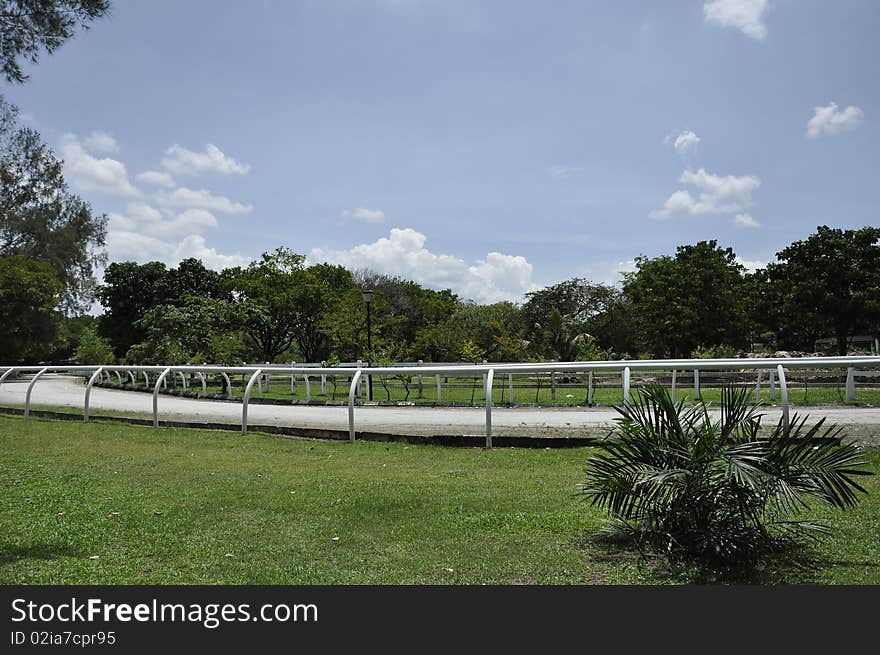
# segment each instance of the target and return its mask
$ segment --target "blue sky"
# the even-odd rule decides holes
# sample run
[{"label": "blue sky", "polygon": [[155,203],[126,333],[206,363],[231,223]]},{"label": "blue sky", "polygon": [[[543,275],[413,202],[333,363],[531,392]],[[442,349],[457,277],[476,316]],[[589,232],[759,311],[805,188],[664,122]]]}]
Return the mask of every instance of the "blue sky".
[{"label": "blue sky", "polygon": [[242,263],[282,244],[310,257],[402,275],[482,301],[519,298],[531,289],[574,276],[614,282],[635,256],[672,253],[677,245],[714,238],[750,263],[765,262],[792,240],[804,238],[820,224],[852,228],[878,223],[880,67],[880,6],[872,0],[720,0],[549,2],[424,0],[220,1],[114,1],[112,14],[29,69],[31,81],[3,90],[62,157],[73,188],[111,218],[108,251],[111,259],[175,261],[197,255],[214,267]]}]

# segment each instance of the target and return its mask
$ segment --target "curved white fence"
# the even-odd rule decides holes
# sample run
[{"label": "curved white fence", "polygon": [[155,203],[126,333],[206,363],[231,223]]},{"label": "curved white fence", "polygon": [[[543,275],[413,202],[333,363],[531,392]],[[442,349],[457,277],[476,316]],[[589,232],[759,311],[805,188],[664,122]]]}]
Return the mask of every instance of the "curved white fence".
[{"label": "curved white fence", "polygon": [[156,375],[153,391],[153,426],[159,427],[158,392],[169,375],[180,375],[186,388],[186,374],[200,375],[203,390],[206,386],[205,375],[223,376],[230,389],[229,374],[250,376],[242,397],[241,433],[246,435],[248,426],[248,403],[259,376],[266,373],[290,375],[292,380],[301,375],[308,386],[309,375],[351,376],[348,400],[349,441],[356,440],[355,409],[356,392],[362,377],[409,374],[413,376],[434,375],[438,377],[460,374],[471,376],[484,375],[485,423],[486,447],[492,447],[492,387],[495,374],[508,374],[509,384],[512,374],[569,372],[573,373],[620,372],[622,376],[622,404],[630,401],[630,380],[632,371],[649,371],[668,370],[673,372],[673,386],[676,371],[693,371],[695,391],[699,391],[699,372],[727,370],[769,370],[778,377],[784,424],[789,425],[790,407],[785,369],[847,369],[847,394],[849,399],[856,368],[880,369],[880,356],[848,356],[844,357],[724,359],[638,360],[580,362],[468,364],[403,366],[368,368],[364,366],[321,368],[312,365],[298,366],[175,366],[117,365],[88,366],[0,366],[0,385],[11,375],[32,374],[25,397],[24,418],[29,417],[32,389],[45,373],[65,373],[89,376],[85,391],[83,419],[89,421],[89,402],[92,387],[100,377],[114,373],[120,381],[123,373],[134,379],[136,373],[142,373],[149,384],[151,373]]}]

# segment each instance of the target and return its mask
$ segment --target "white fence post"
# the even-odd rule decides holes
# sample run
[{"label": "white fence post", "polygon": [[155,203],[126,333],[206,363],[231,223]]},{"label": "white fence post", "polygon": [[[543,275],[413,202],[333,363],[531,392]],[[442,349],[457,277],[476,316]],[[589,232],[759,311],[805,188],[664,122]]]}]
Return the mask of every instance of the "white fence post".
[{"label": "white fence post", "polygon": [[629,367],[625,367],[623,371],[623,402],[624,406],[628,406],[630,403],[630,388],[631,372]]},{"label": "white fence post", "polygon": [[847,369],[845,392],[845,398],[846,402],[855,402],[855,370],[852,366]]},{"label": "white fence post", "polygon": [[311,399],[310,383],[309,376],[306,374],[303,375],[304,379],[306,394],[306,400],[308,403]]},{"label": "white fence post", "polygon": [[593,407],[594,383],[594,375],[592,371],[588,371],[588,376],[587,402],[589,407]]},{"label": "white fence post", "polygon": [[321,395],[325,397],[327,392],[326,387],[327,383],[326,374],[322,373],[320,377],[321,387]]},{"label": "white fence post", "polygon": [[671,399],[674,403],[676,399],[676,393],[677,373],[677,369],[672,369],[671,392]]},{"label": "white fence post", "polygon": [[694,369],[694,400],[701,400],[700,377],[700,373],[699,369]]},{"label": "white fence post", "polygon": [[486,376],[486,380],[484,388],[485,408],[486,415],[485,420],[486,445],[487,449],[492,447],[492,419],[491,415],[492,411],[492,389],[494,374],[494,369],[490,368]]},{"label": "white fence post", "polygon": [[158,395],[160,386],[167,387],[163,386],[167,375],[171,370],[171,367],[166,367],[160,375],[155,384],[153,392],[153,422],[154,428],[159,428],[158,411]]},{"label": "white fence post", "polygon": [[84,400],[84,412],[83,417],[84,421],[89,421],[89,411],[90,395],[92,387],[97,379],[99,378],[102,372],[103,368],[99,366],[91,376],[87,383]]},{"label": "white fence post", "polygon": [[783,366],[780,364],[777,368],[777,373],[779,380],[782,404],[783,420],[783,425],[787,433],[790,425],[789,402],[789,398],[785,374]]},{"label": "white fence post", "polygon": [[435,374],[436,394],[436,402],[441,402],[442,400],[441,381],[441,377],[439,373]]},{"label": "white fence post", "polygon": [[355,439],[354,403],[356,392],[360,382],[362,370],[358,369],[355,373],[351,381],[349,392],[348,405],[349,431],[349,440],[354,443]]},{"label": "white fence post", "polygon": [[24,419],[27,420],[29,416],[30,408],[30,401],[33,388],[36,382],[48,369],[48,367],[44,367],[38,372],[34,376],[29,383],[26,392],[26,396],[24,410]]},{"label": "white fence post", "polygon": [[248,411],[248,403],[255,381],[259,380],[262,373],[262,369],[257,369],[252,375],[244,391],[242,399],[242,424],[241,431],[242,435],[246,435],[247,431]]}]

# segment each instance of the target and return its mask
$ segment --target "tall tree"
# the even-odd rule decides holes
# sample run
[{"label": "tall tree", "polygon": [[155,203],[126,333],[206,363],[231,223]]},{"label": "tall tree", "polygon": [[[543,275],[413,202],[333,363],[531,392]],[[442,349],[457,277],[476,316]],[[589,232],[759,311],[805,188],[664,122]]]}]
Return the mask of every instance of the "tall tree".
[{"label": "tall tree", "polygon": [[678,247],[674,257],[636,258],[636,271],[625,274],[624,292],[631,304],[633,317],[637,320],[645,347],[655,355],[676,357],[689,356],[695,348],[727,345],[739,347],[746,345],[748,333],[746,298],[742,265],[737,264],[734,250],[718,248],[716,240]]},{"label": "tall tree", "polygon": [[89,23],[107,14],[111,3],[107,0],[0,0],[0,64],[7,81],[21,83],[28,78],[21,68],[21,59],[36,63],[43,49],[51,54],[73,35],[78,27],[88,29]]},{"label": "tall tree", "polygon": [[40,135],[34,130],[16,126],[17,110],[0,98],[0,257],[19,255],[49,264],[64,287],[62,306],[67,310],[83,309],[93,297],[95,267],[104,261],[103,249],[106,233],[106,216],[95,216],[89,204],[70,192],[63,177],[61,161],[41,142]]},{"label": "tall tree", "polygon": [[850,338],[865,329],[877,329],[880,324],[880,228],[869,226],[856,230],[833,229],[826,226],[819,226],[816,232],[803,241],[796,241],[777,254],[777,262],[767,266],[767,277],[780,308],[777,329],[784,330],[785,323],[805,320],[835,339],[838,353],[846,355]]},{"label": "tall tree", "polygon": [[56,276],[51,266],[19,255],[0,258],[0,324],[2,331],[0,342],[0,361],[5,364],[35,362],[51,352],[60,317],[57,308],[63,286]]},{"label": "tall tree", "polygon": [[146,331],[137,323],[148,311],[163,301],[164,281],[167,272],[165,264],[158,262],[151,262],[141,265],[134,262],[114,262],[107,266],[104,273],[104,284],[97,288],[97,297],[106,309],[100,320],[100,334],[109,339],[112,344],[117,357],[123,358],[131,346],[146,339]]}]

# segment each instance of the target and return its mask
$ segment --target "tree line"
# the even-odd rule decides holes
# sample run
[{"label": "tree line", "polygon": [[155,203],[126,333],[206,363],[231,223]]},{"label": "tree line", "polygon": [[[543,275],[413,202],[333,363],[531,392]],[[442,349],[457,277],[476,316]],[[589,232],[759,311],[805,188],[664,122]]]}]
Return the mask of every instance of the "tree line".
[{"label": "tree line", "polygon": [[[729,355],[756,347],[813,351],[817,338],[832,337],[838,353],[845,353],[854,334],[877,332],[880,325],[880,228],[836,229],[825,226],[778,252],[775,261],[752,273],[745,270],[732,250],[709,240],[678,247],[674,254],[637,259],[618,287],[575,277],[527,294],[522,303],[475,304],[448,290],[430,290],[413,281],[365,270],[353,271],[327,263],[308,264],[304,256],[282,246],[246,266],[213,271],[191,258],[169,268],[164,263],[105,262],[106,218],[67,188],[60,161],[35,130],[18,125],[16,108],[0,99],[0,362],[12,364],[52,361],[155,363],[329,362],[340,361],[525,361]],[[368,339],[363,289],[373,289],[371,335]],[[84,313],[96,298],[104,308],[97,318]],[[103,267],[103,282],[94,278]]]}]

